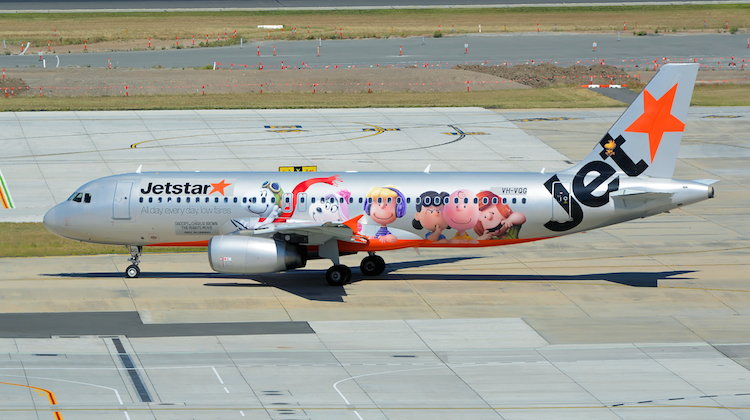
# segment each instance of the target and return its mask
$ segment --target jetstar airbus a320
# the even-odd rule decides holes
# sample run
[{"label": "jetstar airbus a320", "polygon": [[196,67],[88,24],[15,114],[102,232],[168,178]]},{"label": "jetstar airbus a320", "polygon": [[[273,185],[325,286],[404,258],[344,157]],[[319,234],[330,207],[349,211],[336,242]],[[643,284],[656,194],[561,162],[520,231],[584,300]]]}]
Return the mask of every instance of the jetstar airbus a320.
[{"label": "jetstar airbus a320", "polygon": [[363,275],[377,275],[385,271],[385,262],[376,252],[412,247],[474,247],[508,245],[570,234],[665,212],[671,209],[714,197],[713,180],[677,180],[672,177],[697,72],[698,64],[668,64],[663,67],[583,161],[569,169],[555,173],[340,173],[311,174],[303,172],[275,173],[235,172],[169,172],[131,173],[100,178],[83,185],[66,200],[48,211],[43,220],[48,229],[65,237],[88,242],[128,245],[131,255],[125,276],[138,277],[140,270],[138,266],[143,246],[207,246],[210,266],[220,273],[255,274],[303,268],[309,259],[331,259],[333,266],[325,273],[328,284],[339,285],[349,282],[352,270],[338,262],[342,254],[367,253],[360,266]]}]

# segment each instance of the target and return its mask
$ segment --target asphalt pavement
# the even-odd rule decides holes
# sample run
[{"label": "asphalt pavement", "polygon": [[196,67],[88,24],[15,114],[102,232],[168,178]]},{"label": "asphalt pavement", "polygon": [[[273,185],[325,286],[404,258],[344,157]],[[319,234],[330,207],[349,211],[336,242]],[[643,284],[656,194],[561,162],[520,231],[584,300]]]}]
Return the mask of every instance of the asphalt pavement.
[{"label": "asphalt pavement", "polygon": [[[396,67],[423,66],[431,68],[449,68],[458,64],[511,64],[552,62],[563,65],[604,63],[634,68],[653,68],[653,62],[697,60],[706,68],[728,68],[733,56],[738,69],[743,59],[750,64],[750,51],[747,47],[747,35],[710,33],[638,36],[618,34],[526,33],[522,34],[478,34],[462,36],[396,38],[382,39],[279,41],[243,42],[242,46],[171,49],[166,50],[93,53],[82,53],[82,47],[71,46],[51,54],[45,52],[44,62],[39,60],[38,52],[31,48],[25,56],[13,55],[0,56],[0,67],[46,67],[51,70],[58,66],[63,67],[107,67],[109,58],[113,67],[136,68],[175,68],[213,66],[216,61],[219,68],[252,69],[278,69],[282,67],[342,68],[392,66]],[[593,42],[598,44],[595,52],[592,47]]]}]

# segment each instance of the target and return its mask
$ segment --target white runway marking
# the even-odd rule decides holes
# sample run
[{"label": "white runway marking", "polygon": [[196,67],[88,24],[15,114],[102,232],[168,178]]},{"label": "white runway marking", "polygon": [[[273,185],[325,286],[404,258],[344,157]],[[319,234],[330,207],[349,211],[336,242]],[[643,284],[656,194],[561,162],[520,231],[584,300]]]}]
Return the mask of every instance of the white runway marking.
[{"label": "white runway marking", "polygon": [[213,371],[215,375],[221,384],[223,385],[224,383],[223,379],[221,377],[215,367],[212,366],[211,368]]},{"label": "white runway marking", "polygon": [[224,389],[226,393],[230,393],[230,392],[227,387],[224,387]]}]

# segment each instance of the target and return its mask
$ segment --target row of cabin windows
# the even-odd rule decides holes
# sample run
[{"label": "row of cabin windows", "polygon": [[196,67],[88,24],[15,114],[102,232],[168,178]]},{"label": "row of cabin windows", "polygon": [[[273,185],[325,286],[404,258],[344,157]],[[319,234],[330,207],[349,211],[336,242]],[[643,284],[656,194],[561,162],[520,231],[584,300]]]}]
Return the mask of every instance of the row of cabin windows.
[{"label": "row of cabin windows", "polygon": [[[80,202],[82,197],[84,202],[89,203],[91,200],[91,195],[87,193],[77,193],[70,197],[69,200]],[[214,197],[213,203],[230,203],[239,203],[240,199],[237,197],[230,198],[225,196],[222,201],[219,197]],[[422,201],[418,196],[414,203],[427,206],[434,205],[440,205],[436,202],[431,201],[429,197]],[[241,203],[258,203],[258,197],[242,197]],[[470,199],[466,197],[462,200],[455,196],[453,202],[458,205],[461,202],[468,204]],[[161,197],[156,197],[156,202],[160,203],[164,202],[172,202],[172,197],[167,197],[166,201]],[[341,196],[338,200],[334,198],[329,198],[327,202],[337,202],[344,203],[345,199]],[[486,205],[490,203],[489,197],[482,197],[482,204]],[[449,197],[443,197],[443,204],[450,204]],[[492,204],[498,204],[498,198],[494,196],[491,200]],[[195,197],[192,202],[197,203],[201,202],[201,197]],[[147,202],[151,203],[155,202],[154,197],[148,197]],[[266,203],[267,197],[260,197],[260,203]],[[206,203],[210,203],[210,197],[205,197],[202,202]],[[305,196],[298,197],[301,204],[305,202]],[[182,202],[182,197],[176,197],[174,201],[178,203]],[[511,204],[515,204],[519,201],[515,197],[511,199]],[[358,197],[359,204],[365,203],[363,197]],[[191,197],[185,197],[185,203],[191,203]],[[288,204],[292,201],[286,196],[283,201]],[[348,201],[351,205],[355,201],[353,197],[349,197]],[[474,197],[473,201],[474,205],[479,203],[478,197]],[[326,197],[320,197],[319,201],[322,203],[326,202]],[[382,204],[384,199],[379,196],[377,203]],[[316,203],[316,197],[311,197],[309,202]],[[521,198],[520,203],[526,204],[527,198]],[[270,197],[270,203],[276,203],[275,197]],[[389,197],[385,199],[387,203],[391,203],[393,198]],[[502,204],[508,204],[507,198],[502,198]],[[139,197],[139,202],[144,203],[144,197]],[[367,199],[370,204],[374,201],[371,197]],[[401,203],[402,199],[398,197],[395,202]],[[405,203],[409,204],[411,200],[408,196]]]}]

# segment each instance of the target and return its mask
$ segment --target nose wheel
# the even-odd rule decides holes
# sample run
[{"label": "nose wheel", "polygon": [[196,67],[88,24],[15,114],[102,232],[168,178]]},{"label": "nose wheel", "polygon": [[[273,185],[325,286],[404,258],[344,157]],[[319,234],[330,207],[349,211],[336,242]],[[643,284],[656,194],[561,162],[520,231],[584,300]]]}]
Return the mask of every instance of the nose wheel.
[{"label": "nose wheel", "polygon": [[132,263],[126,269],[124,273],[127,278],[137,278],[140,274],[140,270],[138,266],[140,262],[140,256],[142,252],[142,246],[129,246],[129,250],[131,255],[127,260]]},{"label": "nose wheel", "polygon": [[362,259],[360,267],[362,274],[366,276],[374,276],[382,274],[384,272],[386,264],[383,258],[374,254],[372,254]]}]

